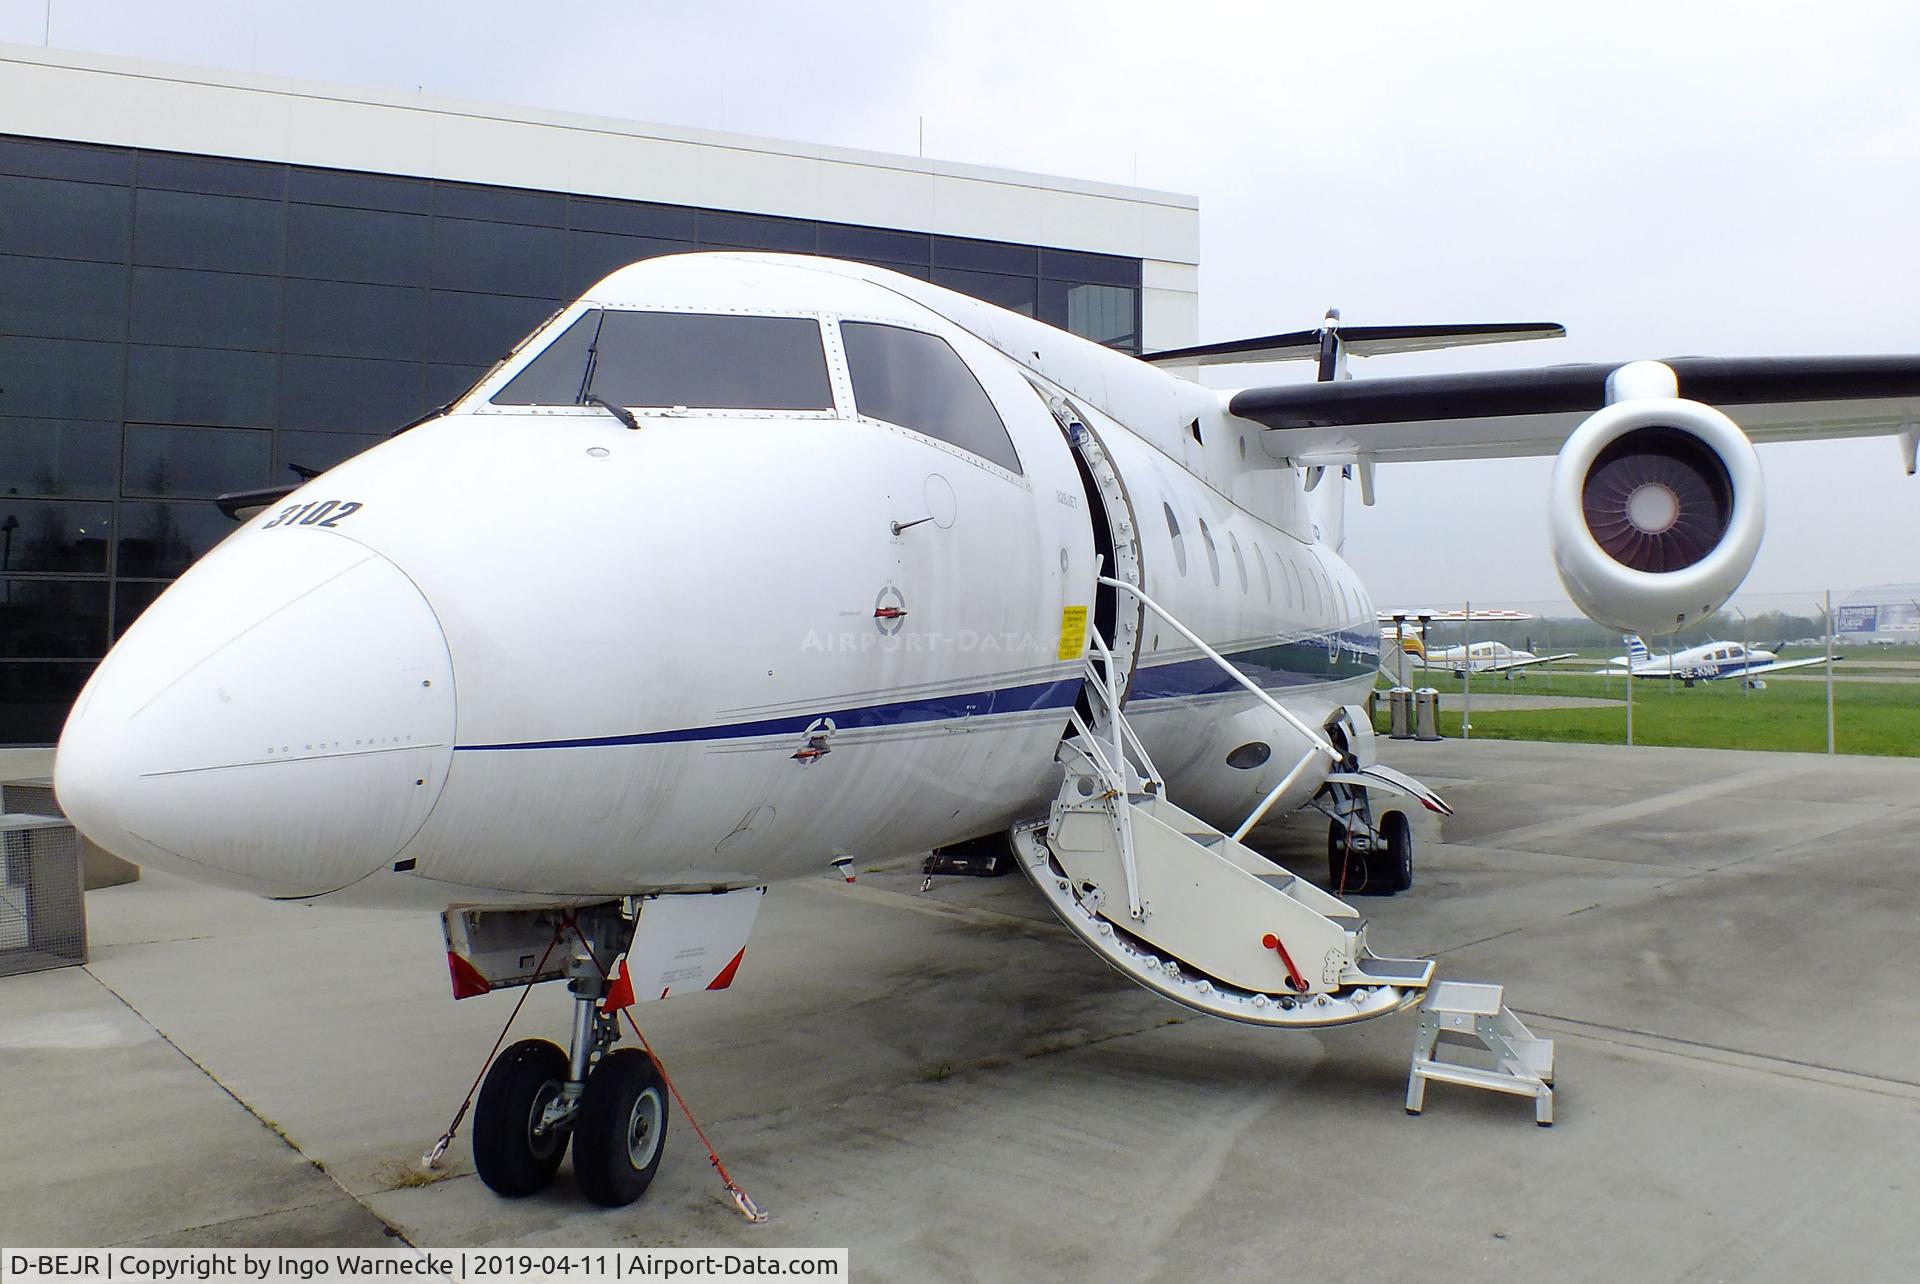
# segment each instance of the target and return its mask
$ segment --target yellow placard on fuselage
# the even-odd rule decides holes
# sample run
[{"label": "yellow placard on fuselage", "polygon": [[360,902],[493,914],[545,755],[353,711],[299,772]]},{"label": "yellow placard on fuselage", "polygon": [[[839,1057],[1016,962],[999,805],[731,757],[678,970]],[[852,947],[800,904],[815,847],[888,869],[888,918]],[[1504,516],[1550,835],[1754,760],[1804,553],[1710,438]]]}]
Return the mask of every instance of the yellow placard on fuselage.
[{"label": "yellow placard on fuselage", "polygon": [[1084,606],[1065,606],[1062,613],[1061,629],[1057,658],[1062,661],[1077,659],[1083,655],[1086,645],[1088,608]]}]

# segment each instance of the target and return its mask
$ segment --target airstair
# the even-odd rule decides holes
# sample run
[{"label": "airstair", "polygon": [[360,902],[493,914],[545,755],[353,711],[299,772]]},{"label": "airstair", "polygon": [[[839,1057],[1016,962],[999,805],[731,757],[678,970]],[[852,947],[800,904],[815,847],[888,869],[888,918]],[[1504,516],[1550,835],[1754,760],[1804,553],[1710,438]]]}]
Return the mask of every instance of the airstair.
[{"label": "airstair", "polygon": [[1077,710],[1057,756],[1065,778],[1047,819],[1015,829],[1013,846],[1022,867],[1065,923],[1112,967],[1144,987],[1202,1013],[1259,1025],[1303,1027],[1338,1025],[1389,1014],[1419,1002],[1434,976],[1433,961],[1381,958],[1366,945],[1367,923],[1358,910],[1239,842],[1322,754],[1337,768],[1341,756],[1324,735],[1303,723],[1134,586],[1102,576],[1101,583],[1131,594],[1308,739],[1307,753],[1231,835],[1178,808],[1165,795],[1164,781],[1123,713],[1117,661],[1094,630],[1085,673],[1091,718]]}]

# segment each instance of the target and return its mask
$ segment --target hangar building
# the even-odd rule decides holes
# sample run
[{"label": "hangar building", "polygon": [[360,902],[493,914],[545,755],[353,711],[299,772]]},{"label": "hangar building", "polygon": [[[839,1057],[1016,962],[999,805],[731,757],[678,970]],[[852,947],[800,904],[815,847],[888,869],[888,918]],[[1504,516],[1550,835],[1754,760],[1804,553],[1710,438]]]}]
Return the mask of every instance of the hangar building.
[{"label": "hangar building", "polygon": [[1197,339],[1197,204],[1191,197],[940,161],[0,44],[0,744],[51,744],[94,662],[169,582],[232,527],[209,498],[287,478],[289,465],[324,469],[463,391],[498,355],[607,271],[640,258],[701,248],[746,248],[822,254],[873,262],[988,299],[1130,352],[1183,346]]},{"label": "hangar building", "polygon": [[1907,643],[1920,645],[1920,583],[1875,585],[1850,593],[1835,608],[1835,630],[1842,640],[1857,644]]}]

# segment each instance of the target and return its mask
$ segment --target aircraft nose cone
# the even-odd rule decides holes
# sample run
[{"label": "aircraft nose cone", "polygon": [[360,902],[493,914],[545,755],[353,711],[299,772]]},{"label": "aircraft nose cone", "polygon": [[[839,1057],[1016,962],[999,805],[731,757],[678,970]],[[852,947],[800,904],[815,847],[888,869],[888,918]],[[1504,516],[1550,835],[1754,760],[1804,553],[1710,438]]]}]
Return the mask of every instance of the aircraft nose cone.
[{"label": "aircraft nose cone", "polygon": [[55,787],[64,809],[83,834],[126,859],[269,896],[310,896],[338,889],[391,862],[420,827],[446,779],[454,733],[455,695],[446,640],[426,599],[393,562],[342,536],[298,529],[245,531],[215,550],[155,602],[100,665],[70,714],[56,756]]}]

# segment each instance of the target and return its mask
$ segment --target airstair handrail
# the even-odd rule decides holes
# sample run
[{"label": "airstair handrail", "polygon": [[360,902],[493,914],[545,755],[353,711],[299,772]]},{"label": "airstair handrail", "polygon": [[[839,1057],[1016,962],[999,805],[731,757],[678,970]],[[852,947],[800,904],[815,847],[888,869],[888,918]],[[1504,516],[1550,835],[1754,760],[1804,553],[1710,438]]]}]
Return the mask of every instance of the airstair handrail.
[{"label": "airstair handrail", "polygon": [[1105,667],[1104,678],[1089,659],[1087,663],[1088,676],[1106,705],[1117,731],[1134,750],[1139,758],[1143,776],[1155,792],[1164,792],[1164,782],[1146,747],[1125,717],[1121,707],[1117,661],[1097,628],[1089,628],[1089,647],[1099,655]]},{"label": "airstair handrail", "polygon": [[1173,628],[1231,678],[1308,739],[1314,748],[1325,754],[1336,766],[1341,760],[1341,754],[1324,735],[1315,730],[1287,709],[1150,597],[1138,586],[1103,574],[1098,579],[1099,583],[1130,593],[1157,616]]}]

